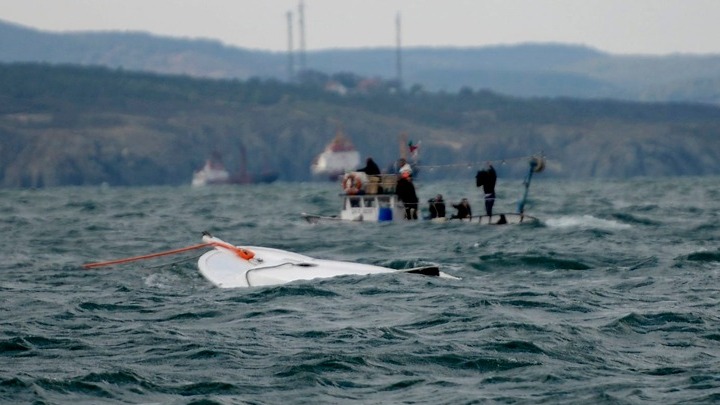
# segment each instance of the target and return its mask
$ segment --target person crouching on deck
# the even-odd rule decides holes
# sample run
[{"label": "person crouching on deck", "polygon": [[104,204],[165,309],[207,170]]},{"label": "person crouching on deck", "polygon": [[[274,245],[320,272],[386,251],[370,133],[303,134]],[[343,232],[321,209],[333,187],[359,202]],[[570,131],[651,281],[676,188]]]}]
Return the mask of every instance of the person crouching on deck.
[{"label": "person crouching on deck", "polygon": [[428,200],[429,205],[430,219],[439,218],[445,218],[445,213],[446,209],[442,194],[437,194],[435,198]]},{"label": "person crouching on deck", "polygon": [[463,198],[459,204],[453,204],[453,208],[457,209],[457,213],[452,216],[453,219],[472,219],[472,213],[471,208],[467,199],[468,198]]}]

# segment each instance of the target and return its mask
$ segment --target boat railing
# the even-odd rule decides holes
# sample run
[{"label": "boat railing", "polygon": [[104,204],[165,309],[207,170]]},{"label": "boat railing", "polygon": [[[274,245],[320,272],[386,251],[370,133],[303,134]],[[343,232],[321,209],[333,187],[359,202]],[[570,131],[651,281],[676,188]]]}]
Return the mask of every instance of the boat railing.
[{"label": "boat railing", "polygon": [[391,195],[396,193],[397,179],[397,175],[391,174],[372,175],[368,176],[363,173],[348,173],[342,179],[342,186],[345,192],[340,195]]},{"label": "boat railing", "polygon": [[365,194],[371,194],[369,195],[378,194],[394,194],[396,190],[397,180],[397,176],[394,174],[382,174],[378,175],[368,176],[368,183],[364,186]]}]

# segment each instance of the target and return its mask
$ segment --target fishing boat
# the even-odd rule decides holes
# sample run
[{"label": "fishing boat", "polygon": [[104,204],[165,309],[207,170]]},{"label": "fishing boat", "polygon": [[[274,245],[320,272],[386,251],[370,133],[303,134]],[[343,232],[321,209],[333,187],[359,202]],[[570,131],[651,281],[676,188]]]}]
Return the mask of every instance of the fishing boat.
[{"label": "fishing boat", "polygon": [[[405,210],[403,204],[396,195],[397,175],[368,176],[361,172],[352,172],[347,174],[342,178],[341,185],[344,191],[338,195],[342,201],[340,214],[331,216],[315,214],[301,213],[302,217],[308,222],[314,224],[322,222],[350,221],[357,222],[384,222],[404,220]],[[542,172],[545,164],[544,158],[533,156],[529,162],[529,170],[524,180],[524,193],[518,204],[516,212],[507,212],[494,214],[490,216],[482,215],[462,219],[447,217],[431,218],[431,222],[461,222],[482,225],[511,225],[540,223],[539,219],[524,212],[525,205],[531,180],[534,173]]]},{"label": "fishing boat", "polygon": [[311,165],[311,171],[314,177],[325,178],[335,181],[340,176],[349,171],[355,170],[360,165],[361,159],[360,154],[356,149],[348,137],[344,134],[342,130],[338,130],[332,141],[325,147],[324,151],[315,158]]},{"label": "fishing boat", "polygon": [[342,276],[400,273],[425,275],[453,279],[457,278],[440,271],[437,266],[429,266],[400,270],[368,264],[315,258],[296,253],[278,249],[255,246],[240,247],[231,245],[206,233],[203,237],[203,241],[214,246],[213,250],[207,252],[198,259],[199,272],[215,286],[222,288],[236,288],[277,285],[296,281],[328,278]]},{"label": "fishing boat", "polygon": [[[315,214],[302,213],[301,215],[308,223],[315,224],[322,222],[343,221],[368,222],[384,222],[404,220],[405,210],[403,205],[394,194],[376,194],[348,195],[340,194],[343,204],[339,215],[327,216]],[[460,219],[447,217],[427,219],[435,223],[452,222],[474,223],[480,225],[504,225],[537,223],[540,219],[523,213],[499,213],[491,216],[483,215]]]}]

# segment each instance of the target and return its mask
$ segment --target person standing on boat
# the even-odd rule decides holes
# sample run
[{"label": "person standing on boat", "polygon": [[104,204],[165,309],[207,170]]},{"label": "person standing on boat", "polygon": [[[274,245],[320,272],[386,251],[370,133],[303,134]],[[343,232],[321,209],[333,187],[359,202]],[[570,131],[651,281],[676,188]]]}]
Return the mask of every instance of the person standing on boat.
[{"label": "person standing on boat", "polygon": [[497,179],[497,175],[490,161],[486,163],[486,169],[478,171],[476,177],[476,185],[478,188],[482,186],[483,187],[485,207],[487,216],[491,218],[495,197],[495,187]]},{"label": "person standing on boat", "polygon": [[396,187],[396,193],[400,201],[402,201],[405,209],[405,219],[410,220],[417,220],[418,218],[417,212],[419,199],[418,199],[410,174],[407,172],[403,172],[399,177]]},{"label": "person standing on boat", "polygon": [[429,205],[430,219],[439,218],[445,218],[445,213],[446,209],[442,194],[437,194],[435,198],[428,200]]},{"label": "person standing on boat", "polygon": [[472,212],[471,207],[467,198],[463,198],[460,203],[452,205],[458,212],[451,217],[454,219],[472,219]]},{"label": "person standing on boat", "polygon": [[365,173],[369,176],[374,175],[380,175],[381,171],[377,165],[372,158],[373,157],[369,157],[366,159],[366,163],[365,167],[359,169],[356,171]]}]

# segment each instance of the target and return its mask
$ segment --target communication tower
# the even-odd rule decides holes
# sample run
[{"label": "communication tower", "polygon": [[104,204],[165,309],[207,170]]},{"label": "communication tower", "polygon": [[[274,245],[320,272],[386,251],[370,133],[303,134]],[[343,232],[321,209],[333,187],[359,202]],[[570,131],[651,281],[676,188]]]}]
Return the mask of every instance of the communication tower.
[{"label": "communication tower", "polygon": [[292,12],[288,10],[287,15],[287,24],[288,46],[288,58],[287,63],[288,77],[288,81],[292,82],[295,78],[294,71],[294,56],[293,41]]},{"label": "communication tower", "polygon": [[305,71],[306,67],[305,50],[305,34],[304,11],[304,4],[303,0],[300,0],[298,8],[299,18],[300,50],[299,70],[301,72]]},{"label": "communication tower", "polygon": [[398,88],[402,90],[402,61],[401,56],[402,58],[401,49],[401,16],[399,11],[396,16],[396,68]]}]

